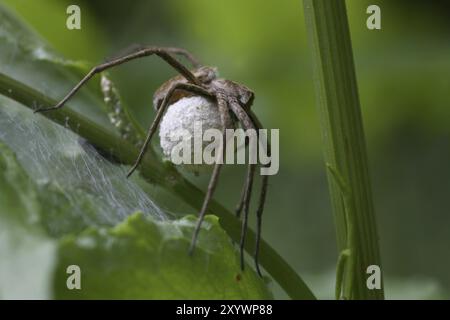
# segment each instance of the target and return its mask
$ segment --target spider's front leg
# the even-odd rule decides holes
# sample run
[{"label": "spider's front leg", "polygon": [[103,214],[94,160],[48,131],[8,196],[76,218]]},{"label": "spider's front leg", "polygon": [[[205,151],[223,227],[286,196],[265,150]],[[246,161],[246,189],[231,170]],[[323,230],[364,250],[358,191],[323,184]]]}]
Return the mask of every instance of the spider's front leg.
[{"label": "spider's front leg", "polygon": [[209,182],[208,187],[194,232],[192,238],[189,253],[192,254],[195,248],[202,222],[203,222],[208,206],[217,185],[220,172],[224,158],[225,154],[226,136],[226,128],[228,128],[232,125],[232,121],[227,107],[227,102],[224,95],[219,93],[220,94],[216,94],[216,99],[223,129],[222,130],[222,142],[219,146],[219,149],[216,155],[216,162]]},{"label": "spider's front leg", "polygon": [[[54,107],[37,109],[33,112],[45,112],[55,110],[61,108],[71,97],[75,95],[77,91],[95,75],[110,68],[127,62],[135,59],[152,55],[157,55],[170,65],[182,75],[192,84],[199,86],[201,86],[200,82],[185,66],[172,56],[171,52],[181,54],[181,51],[174,52],[175,48],[170,48],[148,47],[135,52],[98,65],[91,69],[89,73]],[[182,50],[181,48],[176,50]]]},{"label": "spider's front leg", "polygon": [[[182,48],[172,47],[161,47],[160,49],[172,54],[181,56],[191,63],[192,67],[198,68],[202,65],[197,58],[191,53],[189,51]],[[117,58],[137,52],[142,50],[154,48],[155,49],[156,47],[148,45],[144,45],[139,43],[134,43],[129,46],[114,56],[110,57],[111,58],[107,60],[114,60]]]}]

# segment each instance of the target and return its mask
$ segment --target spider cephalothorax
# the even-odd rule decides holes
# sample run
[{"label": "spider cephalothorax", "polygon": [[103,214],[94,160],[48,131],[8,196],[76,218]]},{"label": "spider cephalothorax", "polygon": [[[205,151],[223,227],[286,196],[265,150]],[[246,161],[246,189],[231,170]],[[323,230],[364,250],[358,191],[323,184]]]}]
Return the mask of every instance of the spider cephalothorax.
[{"label": "spider cephalothorax", "polygon": [[[201,86],[212,93],[222,91],[225,93],[232,96],[246,109],[250,108],[254,98],[254,94],[250,89],[245,86],[229,80],[218,78],[218,71],[216,67],[203,66],[190,71],[198,80]],[[153,99],[153,105],[156,111],[157,110],[168,93],[173,86],[179,83],[190,83],[183,75],[177,75],[164,83],[156,90]],[[172,95],[169,101],[169,105],[184,97],[198,95],[198,93],[181,89],[172,93]]]},{"label": "spider cephalothorax", "polygon": [[[61,108],[80,88],[85,83],[96,74],[115,66],[137,58],[153,55],[157,55],[179,72],[177,76],[164,83],[154,94],[153,105],[156,111],[156,116],[148,131],[147,136],[136,162],[130,170],[128,176],[132,174],[139,164],[151,139],[160,123],[163,116],[168,107],[183,98],[194,96],[204,97],[215,103],[220,117],[222,133],[225,137],[225,129],[234,128],[236,120],[243,129],[260,129],[261,125],[251,110],[254,97],[254,93],[245,86],[229,80],[219,78],[217,68],[201,66],[198,62],[190,53],[183,49],[176,48],[142,47],[134,52],[101,64],[95,67],[54,107],[36,110],[38,112],[43,112]],[[244,248],[248,219],[250,201],[256,164],[249,163],[246,179],[236,211],[238,217],[243,213],[240,247],[241,253],[241,268],[244,269]],[[190,253],[194,250],[199,231],[210,201],[216,186],[223,161],[216,161],[214,167],[192,239]],[[269,178],[265,174],[262,178],[262,187],[257,212],[257,234],[254,259],[257,271],[261,275],[258,262],[258,255],[261,232],[261,221]],[[187,68],[174,57],[174,55],[181,55],[191,62],[194,68],[192,71]],[[223,157],[225,147],[221,146],[218,155]]]},{"label": "spider cephalothorax", "polygon": [[[158,110],[165,97],[167,96],[171,88],[175,85],[182,83],[186,84],[190,82],[182,75],[178,75],[163,83],[155,92],[153,98],[153,105],[156,111]],[[206,67],[202,66],[195,69],[190,72],[196,77],[196,78],[201,85],[205,87],[210,85],[211,81],[217,78],[218,75],[217,68],[210,67]],[[179,89],[173,92],[171,97],[169,101],[169,105],[175,102],[184,97],[193,96],[198,94],[188,91]]]}]

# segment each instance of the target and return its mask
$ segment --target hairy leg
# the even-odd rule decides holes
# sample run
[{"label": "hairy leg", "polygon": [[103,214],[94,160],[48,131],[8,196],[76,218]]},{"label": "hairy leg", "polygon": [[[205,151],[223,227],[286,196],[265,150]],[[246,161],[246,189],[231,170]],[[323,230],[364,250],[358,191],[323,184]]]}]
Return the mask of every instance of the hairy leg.
[{"label": "hairy leg", "polygon": [[[241,213],[244,205],[247,187],[247,183],[244,183],[242,188],[240,197],[237,205],[235,209],[235,214],[237,218],[240,218]],[[245,149],[248,145],[248,141],[245,141],[244,147]],[[250,165],[248,165],[247,173],[250,172]]]},{"label": "hairy leg", "polygon": [[184,49],[181,48],[167,47],[167,51],[174,54],[180,55],[184,57],[191,63],[194,68],[197,68],[201,66],[201,64],[198,59],[194,56],[188,51]]},{"label": "hairy leg", "polygon": [[[238,102],[234,100],[232,105],[230,102],[230,106],[233,112],[234,113],[241,123],[244,129],[251,129],[249,128],[255,129],[255,125],[242,107]],[[248,183],[244,183],[241,193],[240,199],[237,206],[235,210],[237,218],[238,217],[240,217],[241,212],[244,206],[246,194],[246,191],[248,187]],[[251,166],[249,163],[247,172],[249,173],[251,170]],[[248,177],[249,175],[247,173],[247,180],[248,182]]]},{"label": "hairy leg", "polygon": [[[262,276],[259,266],[259,252],[261,236],[262,226],[262,216],[264,209],[268,186],[268,180],[269,176],[265,174],[262,178],[261,188],[257,211],[257,222],[256,239],[254,257],[255,266],[259,275]],[[255,125],[257,129],[262,129],[263,127],[260,121],[251,110],[248,114],[252,121]],[[268,144],[268,151],[270,155],[270,144]]]},{"label": "hairy leg", "polygon": [[240,246],[240,257],[241,269],[244,270],[244,251],[246,235],[248,226],[248,222],[250,203],[251,196],[252,192],[254,173],[256,168],[256,164],[250,164],[248,169],[247,174],[245,185],[245,193],[243,209],[244,213],[242,223],[241,233]]},{"label": "hairy leg", "polygon": [[[201,64],[197,58],[187,50],[181,48],[173,47],[164,47],[163,49],[169,53],[181,56],[188,60],[195,69],[201,66]],[[109,58],[107,61],[114,60],[117,58],[137,52],[145,49],[152,48],[156,47],[148,45],[144,45],[137,43],[132,44],[115,55]]]},{"label": "hairy leg", "polygon": [[[251,164],[249,161],[246,179],[241,196],[240,202],[238,205],[238,209],[243,208],[244,214],[242,222],[241,237],[240,245],[241,263],[241,268],[244,269],[244,250],[246,235],[248,224],[248,219],[251,196],[253,185],[254,175],[256,167],[256,164]],[[255,126],[250,118],[243,108],[236,100],[232,99],[230,102],[230,106],[233,112],[242,124],[243,128],[247,130],[250,129],[255,129]],[[236,211],[237,215],[240,214],[240,211]]]},{"label": "hairy leg", "polygon": [[61,108],[82,86],[96,74],[113,67],[135,59],[152,55],[157,55],[170,65],[182,75],[191,83],[197,85],[201,85],[197,78],[182,64],[176,59],[172,55],[170,51],[166,50],[166,48],[149,47],[124,56],[112,60],[101,64],[94,67],[56,106],[52,107],[35,110],[35,112],[45,112]]},{"label": "hairy leg", "polygon": [[256,235],[257,233],[256,239],[254,257],[255,266],[259,275],[262,276],[262,274],[259,267],[259,252],[261,236],[262,226],[262,215],[264,210],[264,206],[267,192],[268,182],[268,175],[264,175],[263,177],[262,175],[262,184],[260,193],[260,197],[257,212],[257,226]]}]

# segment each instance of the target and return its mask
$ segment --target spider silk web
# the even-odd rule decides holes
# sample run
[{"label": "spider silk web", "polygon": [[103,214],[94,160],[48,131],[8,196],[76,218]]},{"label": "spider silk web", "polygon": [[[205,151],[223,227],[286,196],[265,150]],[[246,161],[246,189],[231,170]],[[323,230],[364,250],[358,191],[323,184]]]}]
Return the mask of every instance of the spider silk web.
[{"label": "spider silk web", "polygon": [[[166,215],[142,189],[137,182],[126,178],[126,167],[119,165],[113,164],[100,156],[93,146],[84,141],[76,134],[52,122],[41,115],[33,114],[32,111],[4,97],[0,97],[0,140],[11,148],[15,153],[18,160],[31,178],[39,185],[51,184],[63,193],[64,197],[68,200],[70,214],[82,219],[84,223],[88,225],[103,224],[112,225],[116,224],[132,213],[139,211],[156,219],[163,220],[167,219]],[[89,197],[90,203],[95,205],[95,217],[86,214],[85,202],[80,201],[80,194],[84,197]]]}]

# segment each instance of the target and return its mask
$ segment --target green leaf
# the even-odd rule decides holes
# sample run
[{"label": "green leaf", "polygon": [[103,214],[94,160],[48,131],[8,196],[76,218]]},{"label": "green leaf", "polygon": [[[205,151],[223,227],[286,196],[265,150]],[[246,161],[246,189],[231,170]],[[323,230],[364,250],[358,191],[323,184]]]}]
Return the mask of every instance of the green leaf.
[{"label": "green leaf", "polygon": [[22,167],[18,164],[12,151],[0,142],[0,299],[42,299],[51,297],[51,281],[57,249],[56,242],[48,237],[43,231],[39,223],[42,208],[39,202],[36,187],[28,178]]},{"label": "green leaf", "polygon": [[[253,299],[272,298],[267,285],[248,265],[244,274],[240,270],[238,252],[227,235],[220,226],[217,217],[208,216],[202,228],[196,251],[192,258],[188,254],[188,247],[195,223],[194,215],[177,220],[157,220],[150,215],[154,209],[148,206],[146,212],[132,215],[136,197],[141,204],[147,200],[135,183],[125,179],[124,170],[101,159],[90,146],[81,147],[76,135],[42,117],[36,118],[30,111],[0,97],[0,119],[1,137],[14,148],[25,169],[20,164],[12,150],[0,143],[0,258],[0,298],[120,298],[149,299],[154,298]],[[82,273],[82,290],[68,290],[66,284],[68,276],[66,272],[68,265],[79,265]],[[122,222],[119,213],[127,210],[130,216]]]},{"label": "green leaf", "polygon": [[[12,150],[0,143],[0,263],[0,298],[80,298],[181,299],[266,299],[272,297],[266,285],[248,266],[245,273],[240,272],[238,252],[220,226],[217,217],[208,216],[203,226],[195,253],[192,257],[187,254],[192,232],[195,226],[195,216],[190,216],[172,221],[158,221],[141,212],[131,215],[123,222],[113,227],[98,226],[85,228],[82,232],[70,233],[83,228],[83,219],[73,214],[77,207],[66,202],[64,190],[50,190],[47,185],[40,186],[33,182],[18,162]],[[81,268],[82,290],[68,290],[66,283],[68,276],[67,267],[74,264]],[[79,190],[77,197],[82,202],[93,204],[88,192]],[[89,215],[94,208],[82,212]],[[60,232],[52,232],[56,227]],[[61,215],[55,218],[52,213]]]},{"label": "green leaf", "polygon": [[[10,10],[0,3],[0,69],[3,74],[9,75],[16,80],[33,88],[55,99],[60,99],[62,94],[67,92],[78,82],[80,75],[86,72],[88,66],[88,62],[66,59],[58,54],[48,43],[15,16]],[[91,84],[97,89],[94,94],[89,90],[83,90],[72,100],[76,110],[103,125],[108,126],[109,122],[102,108],[99,91],[99,82]],[[38,108],[38,104],[29,107]]]},{"label": "green leaf", "polygon": [[[195,216],[189,216],[182,219],[168,222],[158,222],[147,218],[141,213],[136,213],[114,228],[89,229],[77,236],[68,236],[61,241],[59,262],[55,287],[56,297],[66,299],[82,299],[101,298],[118,299],[122,298],[137,299],[270,299],[271,295],[264,284],[253,271],[240,272],[239,261],[236,251],[225,232],[220,227],[217,217],[207,216],[195,253],[192,257],[187,254],[190,237],[195,226]],[[66,290],[66,267],[72,264],[80,266],[83,279],[80,290]]]}]

